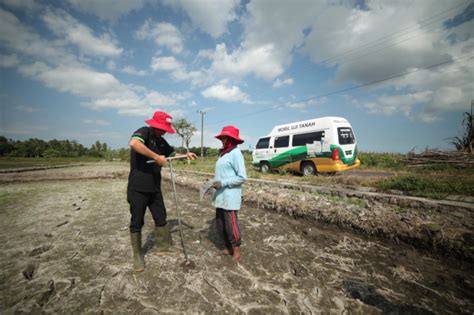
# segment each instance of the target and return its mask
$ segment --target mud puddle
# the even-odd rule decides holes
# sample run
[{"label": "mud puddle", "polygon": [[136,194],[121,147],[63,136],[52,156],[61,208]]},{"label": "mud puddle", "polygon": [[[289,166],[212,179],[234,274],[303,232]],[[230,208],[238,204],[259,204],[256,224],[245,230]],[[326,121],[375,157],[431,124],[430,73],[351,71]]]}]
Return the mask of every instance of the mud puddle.
[{"label": "mud puddle", "polygon": [[[154,256],[148,251],[146,257],[146,270],[140,274],[131,271],[131,252],[128,228],[129,212],[125,197],[126,182],[122,180],[96,180],[90,181],[52,182],[0,185],[0,243],[2,247],[0,262],[0,312],[4,314],[53,312],[58,313],[153,314],[199,313],[206,314],[319,314],[323,313],[352,314],[406,313],[415,314],[468,314],[474,312],[474,281],[471,263],[426,254],[405,246],[395,245],[349,233],[326,225],[292,219],[286,216],[252,207],[243,206],[240,216],[243,239],[242,262],[236,265],[229,257],[215,256],[217,240],[213,223],[214,211],[209,200],[199,203],[198,192],[177,186],[184,231],[185,242],[189,257],[197,267],[184,270],[180,265],[185,261],[182,252],[171,256]],[[174,205],[169,182],[164,182],[163,186],[169,221],[173,226],[173,236],[176,247],[181,250]],[[154,245],[152,217],[147,213],[143,236],[146,251]]]}]

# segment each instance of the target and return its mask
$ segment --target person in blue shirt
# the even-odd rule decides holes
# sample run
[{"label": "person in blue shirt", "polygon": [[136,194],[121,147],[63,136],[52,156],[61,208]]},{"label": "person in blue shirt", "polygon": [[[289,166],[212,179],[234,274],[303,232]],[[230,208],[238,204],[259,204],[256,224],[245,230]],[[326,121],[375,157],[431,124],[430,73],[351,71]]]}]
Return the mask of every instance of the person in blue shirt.
[{"label": "person in blue shirt", "polygon": [[241,258],[241,235],[238,218],[238,212],[241,206],[242,196],[242,184],[247,180],[246,170],[243,156],[241,151],[237,146],[244,142],[239,136],[239,129],[233,126],[225,126],[219,134],[215,137],[222,141],[223,146],[219,152],[219,157],[215,166],[215,174],[213,186],[216,190],[213,196],[213,204],[216,209],[216,225],[219,236],[224,240],[225,247],[221,253],[225,255],[231,255],[236,262],[239,262]]}]

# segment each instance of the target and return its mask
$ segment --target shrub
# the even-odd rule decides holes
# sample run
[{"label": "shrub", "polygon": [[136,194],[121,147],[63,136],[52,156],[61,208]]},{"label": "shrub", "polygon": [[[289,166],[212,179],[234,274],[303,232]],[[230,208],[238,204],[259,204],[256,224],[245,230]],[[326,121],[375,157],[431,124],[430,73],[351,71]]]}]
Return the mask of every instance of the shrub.
[{"label": "shrub", "polygon": [[406,194],[440,199],[450,194],[474,196],[474,179],[470,177],[463,178],[457,177],[435,177],[410,175],[406,176],[393,177],[381,180],[377,185],[381,190],[398,190],[403,192]]},{"label": "shrub", "polygon": [[403,154],[393,153],[370,153],[372,152],[366,153],[362,152],[358,154],[361,161],[361,165],[367,167],[376,167],[383,168],[398,169],[402,167],[403,165],[401,161],[403,157]]}]

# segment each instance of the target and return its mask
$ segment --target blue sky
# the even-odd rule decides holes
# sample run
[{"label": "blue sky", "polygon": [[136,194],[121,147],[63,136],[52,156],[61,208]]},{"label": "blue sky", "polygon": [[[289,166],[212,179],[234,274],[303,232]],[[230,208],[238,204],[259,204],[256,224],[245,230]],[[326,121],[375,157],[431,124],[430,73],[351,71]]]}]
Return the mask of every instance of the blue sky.
[{"label": "blue sky", "polygon": [[[98,139],[114,148],[126,147],[131,134],[158,110],[166,111],[175,118],[185,118],[198,128],[190,144],[200,146],[201,115],[197,111],[205,111],[204,142],[206,146],[219,147],[220,142],[213,138],[225,124],[239,127],[244,140],[243,149],[254,146],[259,137],[268,134],[274,125],[324,116],[339,116],[347,118],[353,126],[361,151],[404,152],[428,148],[451,149],[447,138],[461,134],[462,113],[468,111],[474,95],[474,1],[359,1],[269,0],[265,1],[133,0],[78,0],[54,1],[0,0],[0,134],[18,141],[30,138],[76,140],[88,147]],[[176,136],[166,135],[174,146],[182,143]]]}]

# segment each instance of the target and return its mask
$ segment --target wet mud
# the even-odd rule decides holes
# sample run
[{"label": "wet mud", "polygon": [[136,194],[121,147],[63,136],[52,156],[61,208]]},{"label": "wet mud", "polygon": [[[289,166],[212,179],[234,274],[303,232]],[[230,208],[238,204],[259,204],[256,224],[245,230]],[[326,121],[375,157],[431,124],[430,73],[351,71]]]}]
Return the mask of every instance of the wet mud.
[{"label": "wet mud", "polygon": [[179,205],[183,222],[184,241],[189,258],[195,264],[194,268],[182,268],[185,260],[181,247],[171,183],[163,181],[164,196],[177,254],[165,256],[153,256],[151,249],[154,243],[152,218],[147,212],[143,234],[146,268],[142,273],[132,272],[131,248],[128,229],[129,213],[126,198],[126,179],[101,179],[1,184],[0,189],[0,241],[2,252],[0,260],[0,314],[42,313],[151,314],[201,313],[206,314],[470,314],[474,312],[474,279],[470,262],[419,251],[410,246],[352,233],[327,224],[295,219],[277,212],[245,205],[239,215],[243,238],[241,263],[237,264],[228,256],[216,255],[220,242],[214,227],[214,211],[208,197],[200,203],[198,191],[181,186],[177,187]]}]

